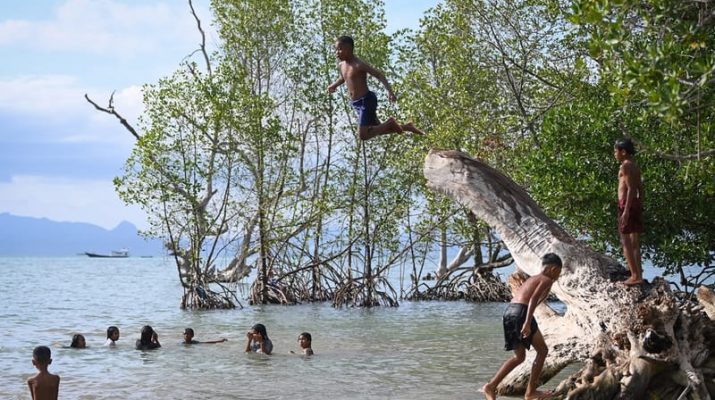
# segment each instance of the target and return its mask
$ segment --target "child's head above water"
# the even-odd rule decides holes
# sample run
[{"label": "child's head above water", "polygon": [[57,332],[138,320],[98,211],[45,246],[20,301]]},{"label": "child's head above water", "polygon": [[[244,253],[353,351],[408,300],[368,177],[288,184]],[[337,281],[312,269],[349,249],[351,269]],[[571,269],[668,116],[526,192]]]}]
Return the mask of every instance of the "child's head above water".
[{"label": "child's head above water", "polygon": [[193,329],[191,328],[186,328],[183,334],[185,342],[190,343],[192,340],[195,334]]},{"label": "child's head above water", "polygon": [[142,328],[141,332],[140,339],[141,344],[150,344],[155,333],[152,327],[148,325],[146,325]]},{"label": "child's head above water", "polygon": [[303,332],[299,335],[298,340],[299,346],[303,349],[310,348],[312,343],[312,337],[310,333],[306,332]]},{"label": "child's head above water", "polygon": [[259,323],[260,324],[255,324],[251,329],[254,333],[258,333],[259,334],[265,339],[269,338],[268,337],[266,329],[264,325]]},{"label": "child's head above water", "polygon": [[112,340],[115,341],[119,339],[119,329],[115,326],[109,326],[106,332],[107,338]]},{"label": "child's head above water", "polygon": [[72,338],[72,341],[70,345],[71,348],[85,348],[86,346],[86,341],[83,335],[79,334],[75,334]]}]

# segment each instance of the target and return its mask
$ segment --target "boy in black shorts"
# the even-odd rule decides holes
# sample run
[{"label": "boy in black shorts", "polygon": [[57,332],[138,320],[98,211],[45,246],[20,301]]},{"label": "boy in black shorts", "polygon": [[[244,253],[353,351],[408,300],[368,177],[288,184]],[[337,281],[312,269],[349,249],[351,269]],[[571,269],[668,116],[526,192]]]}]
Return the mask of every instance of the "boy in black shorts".
[{"label": "boy in black shorts", "polygon": [[496,400],[496,388],[506,375],[524,361],[527,349],[533,345],[537,353],[532,368],[524,398],[530,400],[548,397],[549,393],[539,392],[536,388],[548,350],[542,334],[539,329],[533,314],[537,306],[548,297],[552,285],[559,277],[562,267],[562,261],[559,256],[553,253],[548,253],[542,257],[542,272],[527,279],[519,288],[504,313],[503,320],[505,339],[505,350],[513,350],[514,356],[504,362],[491,381],[483,386],[482,390],[488,400]]}]

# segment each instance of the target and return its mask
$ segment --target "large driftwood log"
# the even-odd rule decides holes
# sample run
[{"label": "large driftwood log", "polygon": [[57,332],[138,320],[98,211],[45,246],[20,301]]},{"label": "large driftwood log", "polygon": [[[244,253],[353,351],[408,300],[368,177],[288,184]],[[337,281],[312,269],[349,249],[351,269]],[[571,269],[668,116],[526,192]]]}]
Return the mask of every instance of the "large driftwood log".
[{"label": "large driftwood log", "polygon": [[[517,273],[532,275],[540,273],[540,257],[547,252],[558,253],[564,261],[564,270],[551,291],[566,305],[565,315],[558,315],[543,304],[535,313],[550,350],[542,376],[542,382],[547,381],[568,365],[576,363],[582,366],[582,370],[560,383],[559,388],[562,397],[577,399],[645,399],[651,394],[671,394],[670,398],[710,399],[715,363],[712,352],[715,341],[713,322],[697,308],[678,302],[665,281],[657,279],[651,284],[629,288],[614,281],[624,279],[626,272],[616,261],[594,251],[568,234],[545,214],[523,188],[493,168],[460,152],[431,150],[426,159],[424,171],[428,187],[445,194],[466,207],[497,231],[509,249],[517,267]],[[509,375],[497,389],[500,394],[521,394],[525,390],[531,363],[527,361]],[[509,284],[520,285],[518,275]]]}]

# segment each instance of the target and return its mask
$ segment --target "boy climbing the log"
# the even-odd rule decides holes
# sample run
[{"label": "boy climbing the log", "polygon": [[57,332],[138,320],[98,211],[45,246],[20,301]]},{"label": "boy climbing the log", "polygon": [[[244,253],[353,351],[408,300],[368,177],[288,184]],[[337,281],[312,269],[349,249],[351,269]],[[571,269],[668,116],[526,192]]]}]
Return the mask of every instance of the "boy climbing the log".
[{"label": "boy climbing the log", "polygon": [[547,253],[542,258],[542,273],[528,278],[517,290],[511,302],[504,311],[503,318],[503,325],[505,340],[505,351],[513,350],[514,355],[503,363],[493,378],[481,388],[487,399],[492,400],[496,399],[496,390],[500,382],[515,368],[525,360],[526,351],[532,344],[537,352],[532,368],[524,398],[528,400],[545,398],[550,397],[550,393],[537,391],[536,388],[548,351],[544,338],[533,315],[536,307],[548,297],[552,285],[560,275],[562,267],[562,261],[559,256],[553,253]]},{"label": "boy climbing the log", "polygon": [[631,275],[623,284],[630,286],[643,284],[639,236],[643,231],[643,210],[644,190],[640,170],[633,160],[635,150],[633,142],[627,138],[616,140],[614,147],[614,156],[620,164],[618,176],[618,229],[624,253]]},{"label": "boy climbing the log", "polygon": [[356,57],[353,52],[354,48],[354,40],[349,36],[343,36],[338,39],[335,49],[337,58],[341,61],[339,65],[340,71],[340,77],[328,87],[328,92],[332,93],[345,82],[352,101],[352,105],[358,114],[359,136],[361,140],[368,140],[381,135],[395,133],[401,133],[406,131],[421,135],[425,134],[410,122],[401,125],[392,116],[381,124],[376,113],[377,105],[377,96],[367,87],[367,74],[371,75],[380,81],[387,91],[389,100],[395,103],[396,97],[383,73]]}]

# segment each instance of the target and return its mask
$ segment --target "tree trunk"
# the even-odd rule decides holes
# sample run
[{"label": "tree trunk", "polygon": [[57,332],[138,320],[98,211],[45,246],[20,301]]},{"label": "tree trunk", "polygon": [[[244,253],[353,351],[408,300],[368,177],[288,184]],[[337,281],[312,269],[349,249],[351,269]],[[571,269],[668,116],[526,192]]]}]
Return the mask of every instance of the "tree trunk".
[{"label": "tree trunk", "polygon": [[[624,279],[627,274],[622,266],[610,258],[595,252],[569,235],[545,214],[525,191],[510,179],[489,166],[460,152],[431,150],[426,159],[424,171],[428,187],[445,194],[466,207],[498,233],[510,251],[519,272],[534,275],[540,273],[540,259],[543,254],[554,251],[565,262],[562,274],[551,290],[566,306],[565,315],[558,315],[545,305],[538,307],[535,314],[549,347],[549,353],[541,379],[544,383],[567,365],[576,363],[583,366],[581,370],[561,383],[559,390],[562,397],[577,399],[643,399],[656,392],[680,394],[687,390],[689,399],[710,399],[708,388],[713,379],[715,360],[711,355],[715,338],[714,323],[690,303],[680,304],[665,281],[657,279],[651,284],[628,288],[613,281]],[[498,387],[499,394],[520,394],[525,391],[531,364],[528,360],[514,370]],[[517,288],[521,281],[512,279]]]}]

